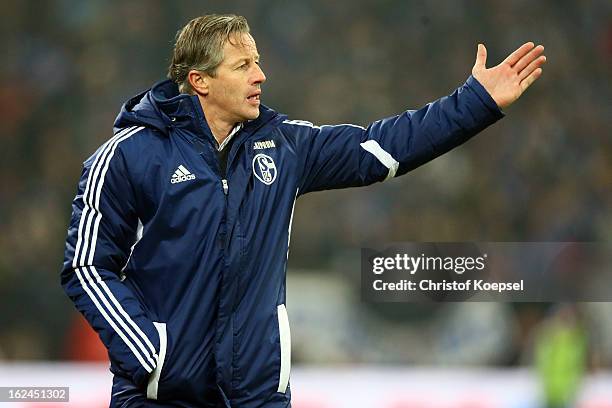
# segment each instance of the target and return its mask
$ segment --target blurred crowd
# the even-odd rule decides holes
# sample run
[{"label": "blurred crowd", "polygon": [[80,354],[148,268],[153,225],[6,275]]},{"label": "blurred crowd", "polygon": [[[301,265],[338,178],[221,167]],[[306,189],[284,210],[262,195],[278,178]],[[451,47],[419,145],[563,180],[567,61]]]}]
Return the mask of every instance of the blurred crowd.
[{"label": "blurred crowd", "polygon": [[[488,1],[307,1],[121,1],[3,1],[0,16],[1,49],[0,82],[0,359],[74,359],[79,318],[58,284],[65,234],[83,160],[111,135],[112,123],[123,101],[164,78],[175,33],[188,19],[210,12],[231,12],[246,16],[257,41],[267,79],[262,100],[267,105],[290,116],[319,124],[350,123],[365,125],[374,120],[419,107],[454,90],[469,76],[479,41],[488,47],[488,65],[494,65],[528,39],[545,45],[548,60],[543,76],[507,113],[507,117],[461,147],[404,177],[366,188],[312,194],[297,201],[291,244],[288,303],[297,363],[335,362],[517,365],[532,357],[536,335],[557,307],[549,304],[474,303],[428,305],[366,304],[359,301],[359,248],[394,241],[612,241],[612,89],[612,3],[604,0]],[[594,303],[578,305],[576,315],[589,340],[588,364],[612,366],[612,306]]]}]

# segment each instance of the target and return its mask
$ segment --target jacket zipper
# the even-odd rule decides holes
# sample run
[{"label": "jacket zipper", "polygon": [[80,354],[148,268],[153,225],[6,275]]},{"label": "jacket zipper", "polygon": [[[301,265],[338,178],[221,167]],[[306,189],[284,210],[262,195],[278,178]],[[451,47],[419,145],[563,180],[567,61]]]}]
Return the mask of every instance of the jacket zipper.
[{"label": "jacket zipper", "polygon": [[[227,240],[226,234],[228,229],[227,226],[228,201],[229,185],[226,175],[219,166],[216,166],[218,171],[214,171],[221,181],[225,204],[223,211],[222,220],[224,227],[222,237],[216,237],[216,239],[220,239],[222,258],[222,267],[225,274],[226,271],[226,264]],[[206,149],[210,148],[195,137],[192,141],[198,150],[200,155],[206,164],[210,167],[212,167],[210,162],[206,158]],[[219,321],[217,321],[215,337],[216,341],[218,341],[219,329]],[[212,157],[219,165],[219,162],[216,156],[216,152],[215,151]],[[218,366],[217,368],[217,376],[220,372]],[[217,352],[217,347],[214,350],[215,355]]]}]

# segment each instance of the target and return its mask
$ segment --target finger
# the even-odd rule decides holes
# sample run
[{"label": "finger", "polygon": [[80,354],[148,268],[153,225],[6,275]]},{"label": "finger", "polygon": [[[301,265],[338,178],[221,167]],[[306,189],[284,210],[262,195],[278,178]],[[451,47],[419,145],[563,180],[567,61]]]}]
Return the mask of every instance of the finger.
[{"label": "finger", "polygon": [[540,56],[540,57],[534,60],[518,74],[519,82],[523,80],[524,79],[536,69],[541,66],[546,62],[546,57],[544,56]]},{"label": "finger", "polygon": [[538,45],[538,46],[532,49],[529,53],[524,56],[515,64],[513,68],[514,68],[516,72],[520,72],[528,65],[533,61],[544,51],[544,47],[542,45]]},{"label": "finger", "polygon": [[511,66],[512,66],[523,56],[527,53],[534,47],[534,43],[532,42],[527,42],[520,47],[508,56],[508,57],[503,61]]},{"label": "finger", "polygon": [[539,78],[542,73],[542,68],[537,68],[522,81],[520,83],[521,92],[523,92],[534,82]]},{"label": "finger", "polygon": [[476,60],[474,67],[477,68],[486,68],[487,51],[485,45],[480,43],[478,44]]}]

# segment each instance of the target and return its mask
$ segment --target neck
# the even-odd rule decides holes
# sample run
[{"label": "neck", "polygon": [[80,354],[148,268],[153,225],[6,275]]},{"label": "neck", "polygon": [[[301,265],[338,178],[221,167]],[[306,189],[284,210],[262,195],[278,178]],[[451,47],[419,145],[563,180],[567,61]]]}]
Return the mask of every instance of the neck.
[{"label": "neck", "polygon": [[221,112],[205,103],[204,102],[202,97],[198,97],[208,125],[214,137],[220,146],[226,138],[227,138],[236,124],[235,121],[225,118]]}]

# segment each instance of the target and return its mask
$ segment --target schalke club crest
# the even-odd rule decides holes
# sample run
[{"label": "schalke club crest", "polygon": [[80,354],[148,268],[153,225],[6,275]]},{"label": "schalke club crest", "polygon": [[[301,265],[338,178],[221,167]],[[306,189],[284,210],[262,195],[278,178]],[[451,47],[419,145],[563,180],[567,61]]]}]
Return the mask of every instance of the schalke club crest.
[{"label": "schalke club crest", "polygon": [[263,183],[267,185],[272,184],[275,180],[277,176],[277,169],[273,160],[270,156],[263,154],[257,154],[254,158],[252,164],[253,172],[258,179]]}]

